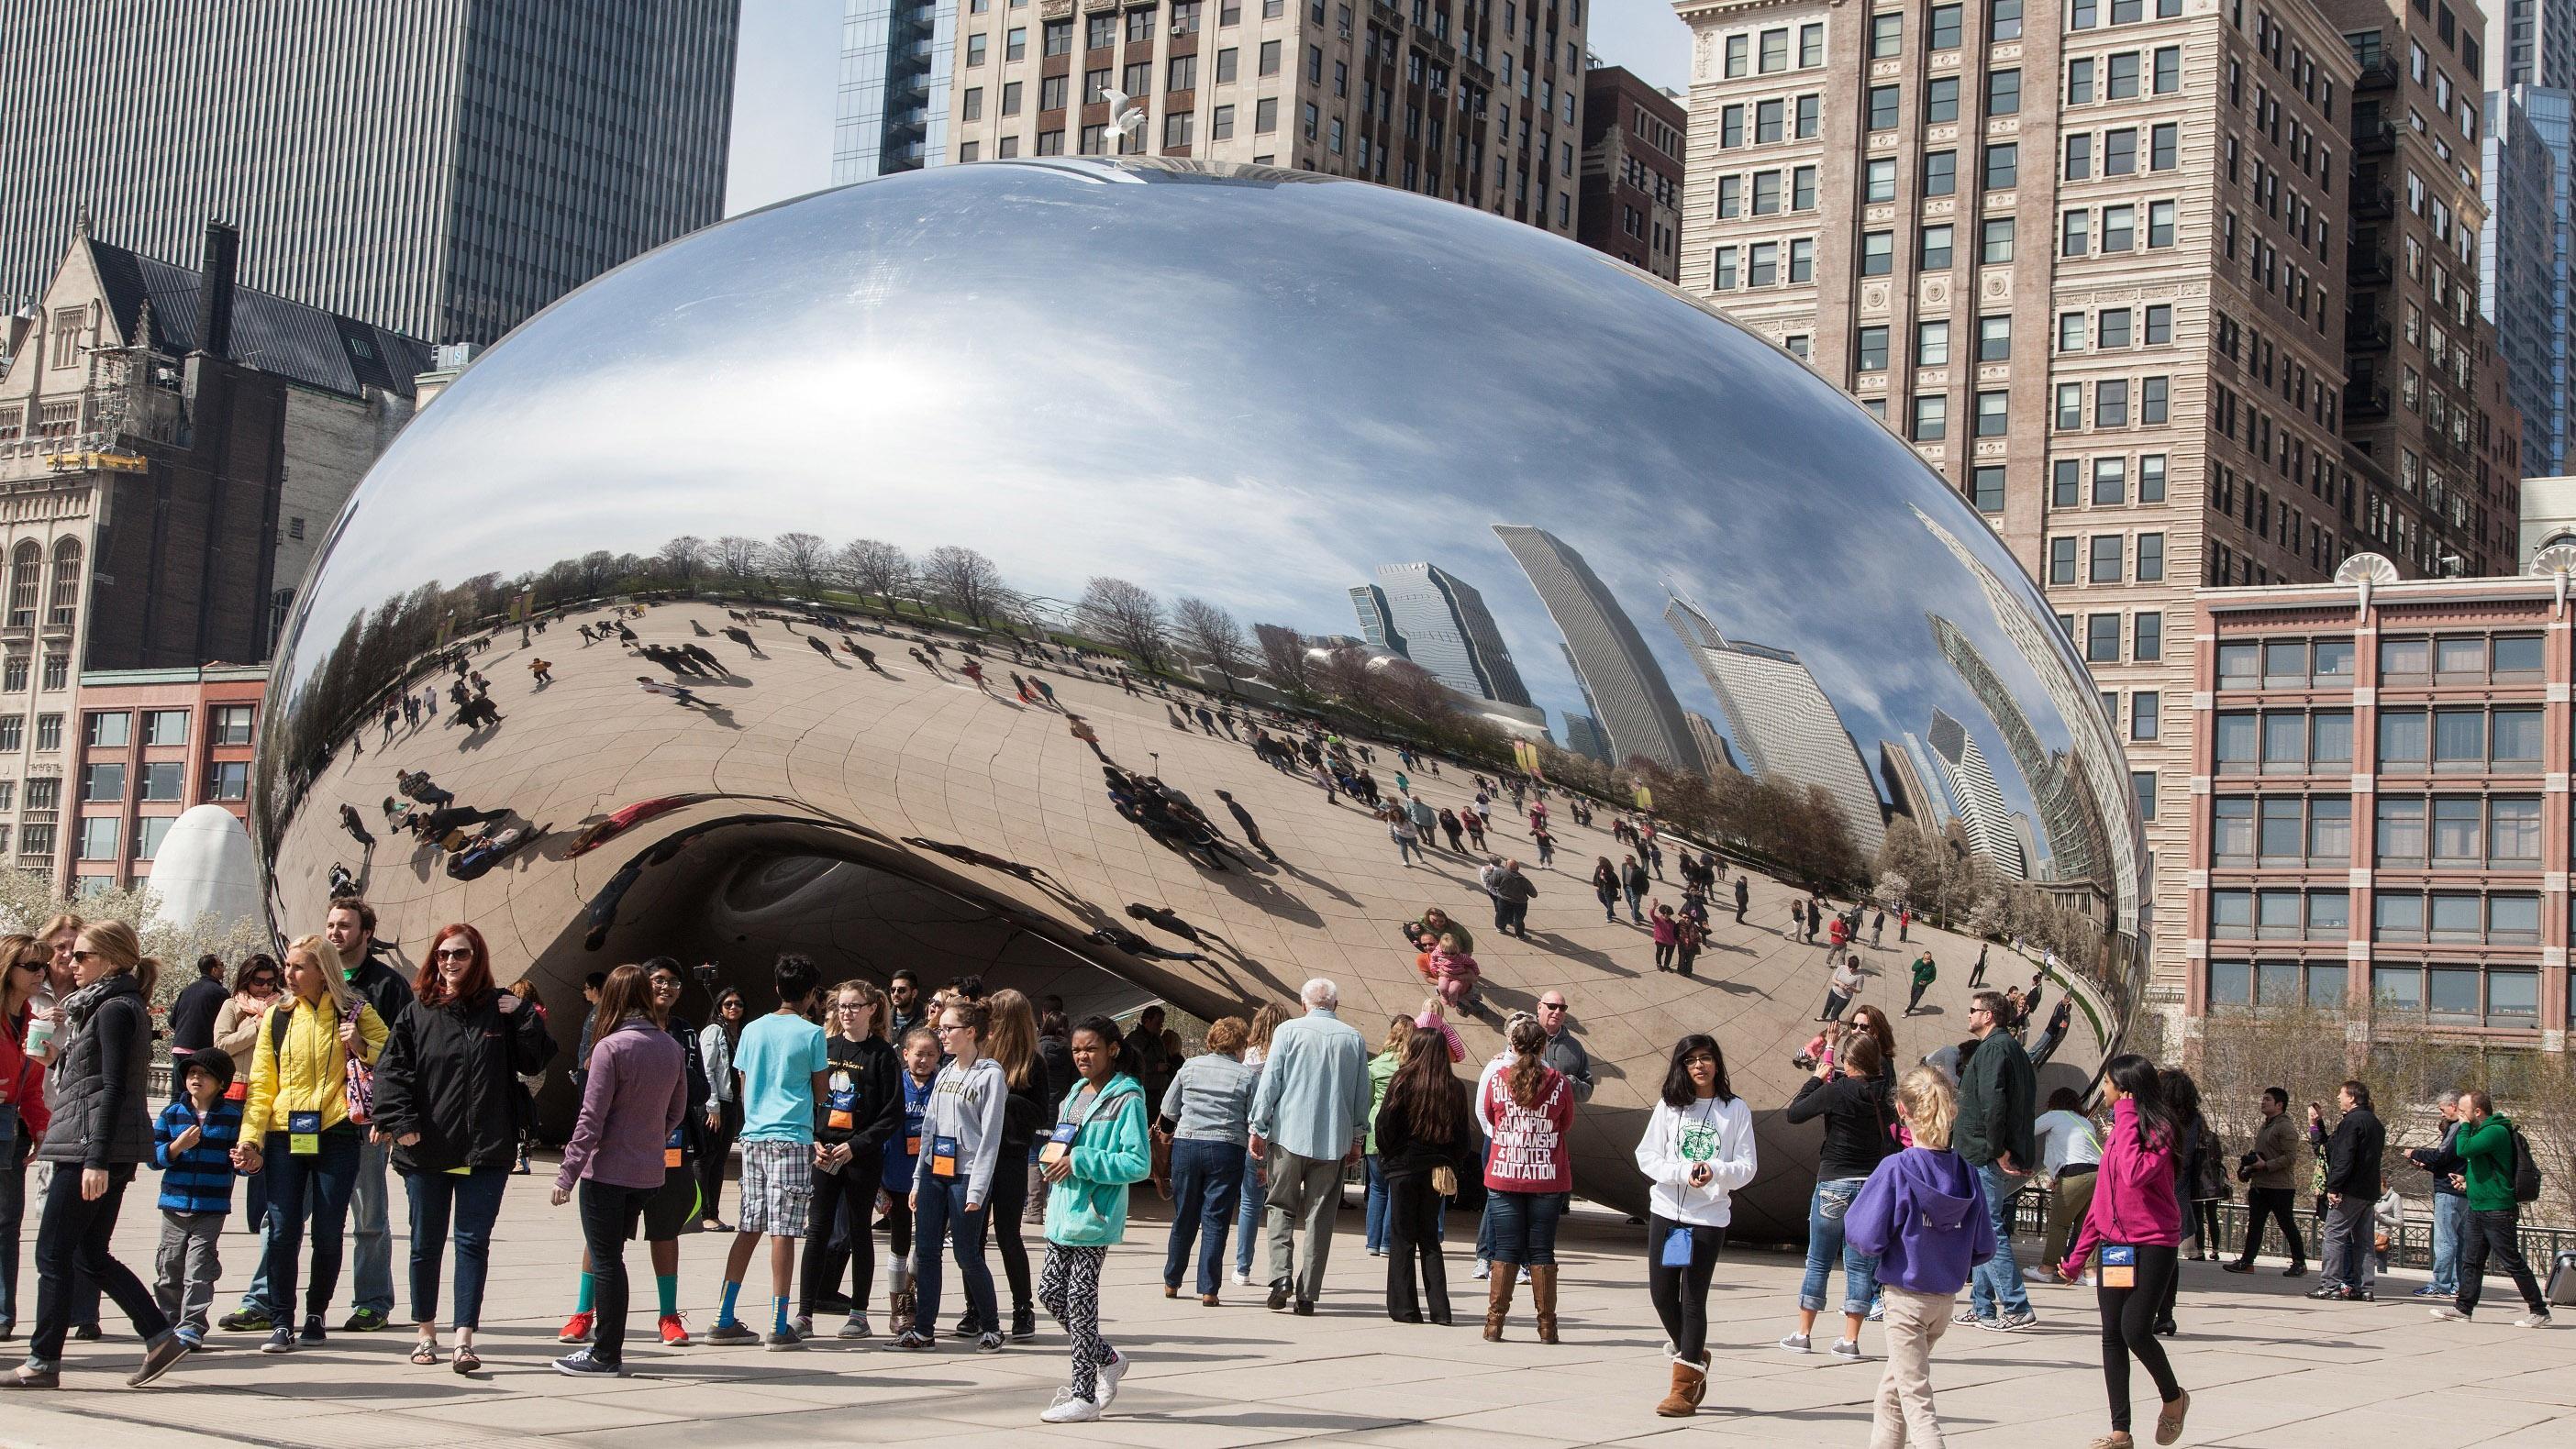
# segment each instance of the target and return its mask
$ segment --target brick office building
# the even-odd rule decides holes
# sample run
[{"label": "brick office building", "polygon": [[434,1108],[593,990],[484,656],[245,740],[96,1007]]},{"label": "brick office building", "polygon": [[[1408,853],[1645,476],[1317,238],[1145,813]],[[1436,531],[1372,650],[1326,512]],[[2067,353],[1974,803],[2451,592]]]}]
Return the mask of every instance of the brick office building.
[{"label": "brick office building", "polygon": [[54,872],[76,894],[148,882],[159,843],[180,813],[200,804],[214,803],[246,821],[252,745],[268,675],[265,666],[217,665],[179,669],[95,671],[80,676],[78,732],[66,744],[68,815]]},{"label": "brick office building", "polygon": [[1619,66],[1593,65],[1585,75],[1578,240],[1668,281],[1679,282],[1680,207],[1684,181],[1687,115],[1678,99]]}]

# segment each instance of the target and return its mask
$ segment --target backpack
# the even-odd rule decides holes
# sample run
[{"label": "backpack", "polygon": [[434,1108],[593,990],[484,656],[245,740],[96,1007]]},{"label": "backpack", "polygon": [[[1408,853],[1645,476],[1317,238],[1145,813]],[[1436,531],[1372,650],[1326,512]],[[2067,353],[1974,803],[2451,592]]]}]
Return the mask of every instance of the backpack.
[{"label": "backpack", "polygon": [[2193,1167],[2192,1197],[2194,1201],[2224,1201],[2232,1198],[2222,1141],[2214,1129],[2204,1122],[2201,1127],[2201,1136]]},{"label": "backpack", "polygon": [[2511,1178],[2513,1199],[2517,1204],[2535,1202],[2541,1196],[2542,1177],[2536,1158],[2526,1137],[2519,1126],[2511,1128],[2512,1166]]}]

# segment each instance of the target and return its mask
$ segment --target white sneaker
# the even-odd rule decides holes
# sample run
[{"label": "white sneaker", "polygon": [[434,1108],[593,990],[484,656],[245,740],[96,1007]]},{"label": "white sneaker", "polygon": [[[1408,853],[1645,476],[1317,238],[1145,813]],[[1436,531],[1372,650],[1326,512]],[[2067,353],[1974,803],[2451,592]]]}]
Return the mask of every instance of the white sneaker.
[{"label": "white sneaker", "polygon": [[1862,1358],[1857,1341],[1836,1339],[1831,1345],[1830,1352],[1833,1357],[1846,1362],[1860,1362]]},{"label": "white sneaker", "polygon": [[1118,1351],[1112,1358],[1097,1367],[1095,1391],[1098,1409],[1104,1410],[1114,1402],[1121,1380],[1131,1365],[1131,1357]]},{"label": "white sneaker", "polygon": [[1101,1407],[1090,1400],[1078,1396],[1069,1387],[1057,1390],[1049,1407],[1040,1414],[1042,1422],[1053,1424],[1097,1421],[1101,1416]]},{"label": "white sneaker", "polygon": [[1810,1335],[1801,1333],[1791,1333],[1778,1340],[1778,1347],[1785,1351],[1798,1354],[1807,1354],[1812,1352]]},{"label": "white sneaker", "polygon": [[2024,1281],[2037,1284],[2050,1284],[2057,1281],[2054,1273],[2036,1265],[2023,1268]]},{"label": "white sneaker", "polygon": [[1232,1284],[1239,1287],[1246,1287],[1251,1286],[1251,1281],[1246,1270],[1237,1269],[1230,1275]]},{"label": "white sneaker", "polygon": [[2551,1326],[2554,1318],[2548,1312],[2526,1313],[2514,1321],[2512,1326],[2527,1329],[2545,1328]]},{"label": "white sneaker", "polygon": [[2466,1321],[2470,1316],[2453,1305],[2443,1304],[2432,1307],[2429,1311],[2431,1317],[2437,1320],[2448,1321]]},{"label": "white sneaker", "polygon": [[1487,1280],[1490,1276],[1490,1261],[1480,1258],[1475,1263],[1471,1276],[1477,1280]]},{"label": "white sneaker", "polygon": [[1530,1269],[1528,1266],[1524,1265],[1520,1270],[1518,1282],[1525,1284],[1532,1281]]}]

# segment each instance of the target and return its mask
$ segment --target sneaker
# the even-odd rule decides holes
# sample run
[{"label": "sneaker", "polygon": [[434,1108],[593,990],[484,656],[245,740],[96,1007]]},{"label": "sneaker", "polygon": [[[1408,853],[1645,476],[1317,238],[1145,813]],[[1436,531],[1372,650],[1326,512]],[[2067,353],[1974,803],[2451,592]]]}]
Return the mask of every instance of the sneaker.
[{"label": "sneaker", "polygon": [[719,1323],[707,1334],[707,1340],[710,1344],[720,1346],[744,1346],[755,1345],[761,1342],[761,1336],[739,1321]]},{"label": "sneaker", "polygon": [[2550,1327],[2553,1321],[2552,1315],[2546,1312],[2534,1312],[2525,1314],[2514,1321],[2512,1326],[2525,1329],[2536,1329]]},{"label": "sneaker", "polygon": [[970,1310],[961,1316],[953,1328],[952,1336],[963,1338],[978,1336],[982,1329],[981,1321],[976,1314]]},{"label": "sneaker", "polygon": [[1034,1308],[1019,1308],[1014,1310],[1009,1337],[1015,1342],[1031,1342],[1037,1337],[1038,1327]]},{"label": "sneaker", "polygon": [[1488,1280],[1490,1276],[1490,1261],[1480,1257],[1475,1263],[1471,1276],[1477,1280]]},{"label": "sneaker", "polygon": [[2229,1260],[2221,1264],[2223,1271],[2235,1274],[2248,1274],[2254,1271],[2251,1264],[2238,1260]]},{"label": "sneaker", "polygon": [[2282,1275],[2286,1278],[2296,1279],[2306,1276],[2308,1270],[2304,1263],[2295,1263],[2285,1270]]},{"label": "sneaker", "polygon": [[587,1347],[555,1360],[552,1366],[557,1373],[570,1376],[624,1377],[622,1365],[606,1363],[595,1358]]},{"label": "sneaker", "polygon": [[595,1316],[591,1311],[576,1312],[566,1321],[558,1335],[558,1343],[575,1345],[589,1343],[594,1336]]},{"label": "sneaker", "polygon": [[281,1324],[274,1327],[260,1348],[260,1352],[273,1355],[291,1353],[296,1346],[293,1330]]},{"label": "sneaker", "polygon": [[798,1314],[791,1321],[795,1333],[801,1338],[811,1338],[813,1331],[813,1319],[811,1314]]},{"label": "sneaker", "polygon": [[766,1336],[763,1345],[769,1351],[797,1350],[804,1347],[804,1335],[795,1325],[789,1325],[774,1330]]},{"label": "sneaker", "polygon": [[1097,1368],[1095,1394],[1099,1408],[1106,1409],[1115,1399],[1120,1383],[1132,1362],[1129,1356],[1113,1351],[1113,1356]]},{"label": "sneaker", "polygon": [[1856,1340],[1836,1340],[1831,1344],[1830,1353],[1834,1358],[1847,1362],[1861,1362],[1862,1356]]},{"label": "sneaker", "polygon": [[1874,1299],[1866,1316],[1867,1321],[1876,1322],[1883,1321],[1885,1313],[1885,1302],[1883,1298]]},{"label": "sneaker", "polygon": [[1810,1335],[1802,1333],[1791,1333],[1778,1340],[1777,1346],[1787,1352],[1798,1354],[1807,1354],[1812,1352]]},{"label": "sneaker", "polygon": [[2004,1332],[2020,1331],[2036,1326],[2039,1320],[2035,1312],[2026,1309],[2018,1312],[2004,1312],[1992,1321],[1981,1321],[1978,1326]]},{"label": "sneaker", "polygon": [[1077,1395],[1069,1387],[1057,1390],[1049,1407],[1040,1414],[1042,1422],[1053,1424],[1097,1421],[1101,1416],[1101,1407],[1092,1401]]},{"label": "sneaker", "polygon": [[1385,1249],[1381,1248],[1372,1248],[1367,1251],[1370,1257],[1381,1259],[1385,1259],[1388,1255]]},{"label": "sneaker", "polygon": [[2325,1283],[2308,1291],[2304,1296],[2312,1300],[2340,1300],[2346,1291],[2338,1285]]},{"label": "sneaker", "polygon": [[343,1332],[380,1332],[389,1326],[389,1319],[384,1313],[368,1308],[357,1308],[342,1325]]},{"label": "sneaker", "polygon": [[70,1332],[70,1337],[76,1341],[95,1342],[102,1340],[103,1332],[101,1327],[97,1322],[75,1326]]},{"label": "sneaker", "polygon": [[1230,1276],[1232,1284],[1239,1287],[1248,1287],[1252,1284],[1246,1269],[1236,1269]]},{"label": "sneaker", "polygon": [[988,1353],[1000,1351],[1007,1343],[1005,1336],[997,1331],[986,1331],[976,1338],[976,1351]]},{"label": "sneaker", "polygon": [[2429,1311],[2432,1318],[2442,1321],[2468,1321],[2471,1315],[2450,1304],[2443,1304],[2432,1307]]},{"label": "sneaker", "polygon": [[1529,1284],[1532,1280],[1529,1266],[1525,1265],[1520,1269],[1518,1281],[1521,1284]]},{"label": "sneaker", "polygon": [[245,1308],[234,1313],[226,1315],[217,1321],[216,1327],[224,1332],[241,1333],[247,1332],[266,1333],[275,1326],[269,1314],[264,1310],[253,1308]]},{"label": "sneaker", "polygon": [[179,1339],[191,1352],[202,1349],[204,1345],[204,1334],[194,1327],[182,1326],[173,1331]]},{"label": "sneaker", "polygon": [[913,1352],[926,1352],[936,1349],[936,1338],[916,1328],[905,1330],[884,1346],[890,1350]]},{"label": "sneaker", "polygon": [[2413,1291],[2410,1296],[2417,1298],[2438,1299],[2449,1299],[2456,1296],[2456,1292],[2446,1292],[2429,1283]]},{"label": "sneaker", "polygon": [[2046,1268],[2034,1265],[2026,1267],[2022,1270],[2025,1281],[2036,1284],[2052,1284],[2057,1281],[2054,1273]]},{"label": "sneaker", "polygon": [[693,1339],[685,1326],[683,1314],[675,1313],[659,1315],[658,1322],[659,1337],[665,1347],[686,1347],[692,1345]]},{"label": "sneaker", "polygon": [[308,1316],[298,1336],[298,1343],[303,1346],[314,1346],[322,1344],[326,1341],[327,1335],[322,1317],[316,1314]]},{"label": "sneaker", "polygon": [[1960,1312],[1954,1316],[1953,1323],[1962,1326],[1993,1327],[1995,1320],[1992,1315],[1981,1315],[1972,1308]]},{"label": "sneaker", "polygon": [[139,1388],[149,1384],[185,1358],[192,1346],[173,1332],[166,1332],[149,1346],[140,1366],[126,1381],[128,1387]]}]

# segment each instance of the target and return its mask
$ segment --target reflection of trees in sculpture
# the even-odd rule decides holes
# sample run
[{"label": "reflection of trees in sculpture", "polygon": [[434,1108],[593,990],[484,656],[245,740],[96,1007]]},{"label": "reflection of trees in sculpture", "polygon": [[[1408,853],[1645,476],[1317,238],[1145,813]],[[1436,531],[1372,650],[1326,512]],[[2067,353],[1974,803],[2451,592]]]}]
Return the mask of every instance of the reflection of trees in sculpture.
[{"label": "reflection of trees in sculpture", "polygon": [[1315,677],[1323,692],[1364,715],[1376,716],[1386,708],[1385,692],[1376,672],[1370,668],[1371,657],[1358,647],[1345,646],[1329,650],[1316,668]]},{"label": "reflection of trees in sculpture", "polygon": [[758,540],[740,536],[729,535],[718,538],[715,546],[717,563],[727,586],[739,593],[749,593],[768,576],[769,548]]},{"label": "reflection of trees in sculpture", "polygon": [[1265,672],[1273,686],[1301,702],[1312,699],[1317,691],[1303,636],[1294,630],[1279,624],[1257,623],[1253,631]]},{"label": "reflection of trees in sculpture", "polygon": [[661,573],[676,586],[684,589],[692,586],[706,558],[706,544],[698,536],[684,534],[673,538],[664,545],[655,561]]},{"label": "reflection of trees in sculpture", "polygon": [[1112,577],[1091,578],[1076,608],[1081,621],[1106,644],[1131,656],[1146,673],[1160,673],[1166,646],[1162,608],[1151,592],[1129,581]]},{"label": "reflection of trees in sculpture", "polygon": [[908,588],[912,574],[912,565],[905,551],[896,545],[877,539],[861,538],[844,545],[835,560],[842,580],[859,597],[875,594],[883,601],[889,613],[897,612],[896,591]]},{"label": "reflection of trees in sculpture", "polygon": [[1237,679],[1249,675],[1249,655],[1243,631],[1230,614],[1216,605],[1197,596],[1183,596],[1173,605],[1174,631],[1181,648],[1197,656],[1218,673],[1226,690],[1231,693]]},{"label": "reflection of trees in sculpture", "polygon": [[917,574],[932,595],[979,628],[990,622],[1005,593],[999,569],[990,558],[975,549],[952,545],[935,548],[922,557]]},{"label": "reflection of trees in sculpture", "polygon": [[803,532],[787,532],[778,535],[771,546],[770,555],[774,571],[783,579],[793,581],[802,598],[818,600],[823,592],[830,555],[829,547],[820,536]]},{"label": "reflection of trees in sculpture", "polygon": [[1830,793],[1820,787],[1724,771],[1714,778],[1635,755],[1615,770],[1587,757],[1541,744],[1541,772],[1555,783],[1627,806],[1641,785],[1650,791],[1655,814],[1689,835],[1721,845],[1731,853],[1761,863],[1779,875],[1816,887],[1850,890],[1865,877],[1864,867],[1848,825]]}]

